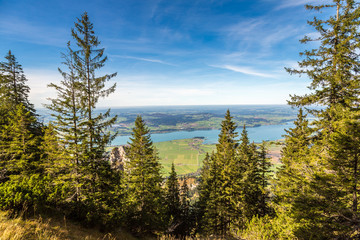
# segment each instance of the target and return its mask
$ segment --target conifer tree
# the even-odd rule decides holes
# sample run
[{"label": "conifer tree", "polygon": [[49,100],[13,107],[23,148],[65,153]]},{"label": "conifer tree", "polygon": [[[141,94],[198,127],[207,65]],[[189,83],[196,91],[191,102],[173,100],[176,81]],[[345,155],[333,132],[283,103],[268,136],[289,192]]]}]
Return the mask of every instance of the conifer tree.
[{"label": "conifer tree", "polygon": [[180,207],[181,213],[180,217],[181,221],[181,225],[179,226],[178,231],[182,236],[186,236],[190,235],[191,231],[192,227],[193,229],[194,220],[192,217],[191,207],[190,202],[190,196],[189,189],[186,176],[185,178],[184,176],[182,185],[180,191]]},{"label": "conifer tree", "polygon": [[232,118],[228,109],[225,115],[225,120],[222,121],[220,134],[219,135],[219,142],[216,146],[217,152],[213,156],[209,170],[209,176],[207,180],[209,185],[206,186],[208,193],[207,199],[205,203],[205,213],[203,219],[204,227],[207,232],[223,235],[227,235],[232,225],[238,223],[239,215],[239,204],[237,200],[239,199],[239,190],[241,189],[240,180],[242,175],[240,165],[237,158],[237,148],[238,142],[237,138],[236,125],[232,119]]},{"label": "conifer tree", "polygon": [[34,107],[29,101],[28,96],[30,89],[26,84],[27,80],[21,66],[16,60],[15,56],[9,51],[5,61],[0,63],[0,95],[1,99],[0,108],[0,165],[1,169],[0,174],[0,207],[7,210],[11,210],[16,212],[25,210],[24,207],[42,207],[46,198],[46,190],[47,182],[46,178],[40,174],[44,171],[41,166],[41,151],[40,147],[43,133],[42,126],[37,119]]},{"label": "conifer tree", "polygon": [[59,135],[52,123],[50,123],[46,126],[43,140],[41,145],[42,157],[42,164],[45,174],[49,176],[51,180],[51,184],[52,188],[48,197],[49,204],[53,206],[62,206],[62,209],[67,211],[66,205],[71,204],[74,199],[78,197],[75,190],[78,186],[74,180],[74,165],[71,160],[72,160],[71,156],[65,146],[60,139]]},{"label": "conifer tree", "polygon": [[239,146],[239,154],[240,168],[242,168],[242,173],[241,184],[241,197],[238,202],[242,202],[242,211],[241,213],[243,218],[249,220],[254,216],[259,214],[259,207],[262,195],[261,188],[260,175],[258,163],[258,157],[256,151],[256,147],[254,143],[250,143],[245,125],[241,134],[240,140],[241,142]]},{"label": "conifer tree", "polygon": [[39,149],[41,138],[33,133],[33,129],[37,127],[38,123],[36,118],[31,113],[26,110],[25,106],[18,104],[14,112],[9,112],[8,123],[1,133],[3,141],[1,144],[1,149],[3,154],[1,160],[4,161],[2,165],[6,168],[7,174],[14,175],[22,175],[26,176],[39,171],[40,150]]},{"label": "conifer tree", "polygon": [[210,181],[211,177],[210,173],[210,169],[214,160],[214,151],[212,154],[206,153],[205,157],[203,161],[203,165],[200,171],[199,183],[197,189],[199,194],[199,198],[195,206],[196,211],[196,215],[198,227],[197,227],[200,231],[204,229],[206,224],[204,218],[205,211],[208,199],[209,199],[211,183]]},{"label": "conifer tree", "polygon": [[223,210],[219,200],[222,196],[222,191],[219,191],[222,183],[220,175],[221,173],[221,167],[214,154],[211,156],[212,160],[210,162],[211,164],[209,168],[209,177],[206,182],[206,189],[207,199],[204,199],[204,212],[203,216],[201,220],[201,226],[204,233],[208,234],[225,235],[226,233],[222,231],[226,230],[224,221],[222,217]]},{"label": "conifer tree", "polygon": [[74,57],[74,63],[79,79],[81,92],[80,101],[81,110],[84,115],[80,126],[83,130],[84,138],[82,141],[83,149],[84,162],[86,162],[88,174],[90,177],[91,191],[93,195],[101,186],[100,182],[101,174],[105,175],[108,168],[107,164],[104,160],[105,147],[109,144],[114,137],[106,130],[115,122],[117,117],[110,118],[110,109],[103,114],[95,114],[94,110],[99,99],[107,96],[115,91],[115,84],[108,88],[105,87],[105,83],[117,75],[116,73],[97,76],[97,72],[103,67],[108,58],[104,54],[104,48],[99,48],[100,42],[93,29],[93,25],[90,21],[86,11],[75,23],[75,28],[71,30],[74,39],[78,49],[73,51]]},{"label": "conifer tree", "polygon": [[[117,198],[121,195],[114,192],[121,191],[122,187],[118,188],[117,183],[121,185],[120,174],[114,171],[110,167],[105,150],[115,136],[110,134],[108,129],[115,121],[117,117],[110,117],[110,109],[104,114],[95,114],[96,105],[99,99],[107,96],[115,90],[115,84],[107,89],[104,84],[117,73],[98,76],[98,72],[104,65],[107,59],[104,55],[104,48],[98,49],[100,42],[94,32],[93,25],[89,20],[86,11],[75,23],[75,28],[71,32],[76,44],[67,44],[68,51],[63,55],[65,70],[59,69],[63,79],[60,84],[50,84],[57,92],[57,98],[50,99],[51,103],[47,107],[51,110],[54,117],[54,129],[61,144],[65,151],[66,157],[52,160],[61,165],[67,162],[68,168],[63,172],[59,171],[58,178],[54,180],[67,191],[66,201],[72,203],[73,210],[72,215],[81,220],[85,220],[90,223],[103,224],[108,224],[110,215],[117,215],[113,212],[115,205],[111,202],[111,198]],[[50,171],[58,171],[62,169],[55,169],[55,163]]]},{"label": "conifer tree", "polygon": [[313,6],[314,5],[306,5],[306,9],[320,11],[326,8],[336,8],[336,15],[325,20],[314,17],[314,21],[309,21],[309,24],[317,30],[321,37],[315,39],[305,36],[300,42],[307,43],[311,41],[320,41],[320,46],[316,49],[306,50],[300,54],[306,58],[299,63],[300,69],[287,69],[290,74],[306,74],[312,81],[310,88],[314,92],[301,96],[294,95],[291,99],[290,104],[298,106],[308,106],[314,104],[319,104],[327,107],[324,109],[311,111],[321,117],[324,128],[327,121],[334,120],[336,112],[332,108],[339,104],[344,107],[353,107],[357,102],[359,91],[359,77],[357,73],[360,66],[358,50],[360,44],[357,38],[359,34],[358,26],[360,22],[360,15],[358,9],[360,5],[353,0],[332,0],[333,4]]},{"label": "conifer tree", "polygon": [[[7,117],[6,117],[9,111],[10,106],[9,108],[8,89],[7,79],[0,71],[0,99],[2,99],[2,101],[0,101],[0,113],[2,117],[0,119],[0,129],[5,125],[7,124]],[[0,140],[1,142],[1,138]]]},{"label": "conifer tree", "polygon": [[[312,39],[305,37],[301,42],[306,43],[313,40],[318,40],[321,45],[316,49],[304,51],[302,55],[307,57],[299,63],[300,69],[287,69],[292,74],[306,74],[312,81],[310,87],[312,93],[302,96],[292,96],[290,104],[297,106],[310,106],[316,104],[323,106],[323,108],[309,110],[317,118],[313,123],[314,135],[309,154],[304,158],[298,158],[297,162],[302,161],[308,175],[300,180],[302,193],[301,204],[296,205],[297,212],[293,214],[294,218],[304,223],[299,230],[304,238],[310,237],[305,233],[310,233],[316,228],[318,232],[318,238],[326,236],[332,238],[348,238],[357,232],[358,213],[354,211],[357,201],[357,177],[358,173],[357,166],[357,137],[345,138],[344,133],[350,125],[344,123],[356,122],[359,110],[358,105],[359,89],[359,51],[360,42],[358,41],[360,20],[359,3],[352,0],[332,0],[333,4],[316,6],[308,5],[307,8],[311,10],[321,10],[325,8],[331,8],[335,10],[335,15],[325,20],[316,18],[309,22],[320,34],[319,39]],[[340,157],[339,153],[343,152],[345,148],[347,153]],[[349,145],[347,140],[353,138],[352,144]]]},{"label": "conifer tree", "polygon": [[180,202],[180,188],[177,176],[175,169],[174,163],[172,163],[170,175],[167,180],[166,182],[165,191],[165,196],[166,214],[169,219],[169,224],[171,229],[176,228],[179,223],[180,219],[181,210],[180,207],[181,207]]},{"label": "conifer tree", "polygon": [[0,91],[2,102],[1,104],[5,104],[9,111],[16,111],[16,106],[20,104],[24,106],[26,111],[30,111],[34,116],[35,114],[34,106],[29,101],[28,96],[30,89],[28,85],[26,85],[27,80],[25,76],[21,65],[17,62],[15,57],[9,49],[8,53],[5,57],[6,61],[0,63],[0,71],[2,76],[0,79]]},{"label": "conifer tree", "polygon": [[259,179],[259,183],[261,191],[262,192],[260,202],[258,208],[258,214],[261,218],[269,213],[270,213],[270,209],[268,203],[270,197],[269,196],[270,193],[268,187],[270,183],[271,176],[271,172],[272,172],[270,169],[271,165],[270,158],[267,157],[267,151],[266,146],[264,141],[263,141],[258,152],[258,157]]},{"label": "conifer tree", "polygon": [[162,182],[161,172],[161,167],[157,153],[152,143],[148,128],[142,118],[139,115],[136,119],[135,124],[130,142],[130,146],[128,155],[129,161],[125,169],[127,173],[128,194],[129,211],[128,216],[129,220],[128,223],[132,231],[140,232],[150,232],[161,229],[164,209],[162,205],[164,201],[164,194],[161,186]]},{"label": "conifer tree", "polygon": [[[0,104],[0,112],[2,117],[0,121],[0,131],[1,127],[8,124],[9,117],[9,113],[17,111],[17,106],[21,105],[25,107],[25,111],[29,111],[31,115],[37,117],[34,105],[29,102],[28,96],[30,89],[28,85],[26,85],[27,80],[21,65],[17,61],[14,55],[9,51],[5,57],[6,61],[0,63],[0,96],[2,100]],[[37,121],[33,124],[37,126],[30,129],[34,135],[41,136],[42,132],[40,122]]]},{"label": "conifer tree", "polygon": [[[48,128],[58,135],[57,139],[66,153],[66,158],[52,159],[59,164],[63,165],[62,161],[65,161],[70,171],[66,171],[66,174],[71,184],[75,187],[73,192],[68,189],[71,196],[74,201],[77,201],[86,196],[81,196],[81,185],[85,183],[82,181],[83,175],[81,171],[84,161],[83,157],[84,149],[83,143],[85,134],[80,125],[82,120],[84,119],[81,106],[81,91],[82,91],[79,78],[76,74],[75,63],[75,55],[68,42],[68,54],[61,54],[64,60],[63,64],[68,68],[68,72],[58,69],[63,78],[59,85],[52,83],[48,86],[54,88],[57,92],[57,98],[48,99],[52,102],[45,106],[52,111],[51,115],[55,118],[52,125]],[[58,165],[56,164],[47,166],[49,169]],[[49,171],[58,171],[58,168]],[[66,182],[60,181],[58,183],[64,183]]]},{"label": "conifer tree", "polygon": [[185,177],[184,176],[183,181],[180,191],[180,203],[181,215],[184,217],[182,218],[187,218],[190,214],[190,198],[189,187],[187,181],[187,177]]}]

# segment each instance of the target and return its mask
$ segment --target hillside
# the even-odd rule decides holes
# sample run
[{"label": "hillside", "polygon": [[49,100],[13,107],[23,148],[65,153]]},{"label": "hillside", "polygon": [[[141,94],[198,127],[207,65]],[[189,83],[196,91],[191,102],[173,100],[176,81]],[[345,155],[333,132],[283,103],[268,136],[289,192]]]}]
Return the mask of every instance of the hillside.
[{"label": "hillside", "polygon": [[0,240],[36,240],[40,239],[53,240],[85,240],[83,239],[92,240],[133,240],[137,239],[125,232],[117,231],[109,233],[99,231],[97,228],[86,228],[80,225],[67,220],[65,217],[63,219],[56,217],[47,218],[38,216],[25,219],[21,217],[13,218],[8,218],[8,212],[0,211]]}]

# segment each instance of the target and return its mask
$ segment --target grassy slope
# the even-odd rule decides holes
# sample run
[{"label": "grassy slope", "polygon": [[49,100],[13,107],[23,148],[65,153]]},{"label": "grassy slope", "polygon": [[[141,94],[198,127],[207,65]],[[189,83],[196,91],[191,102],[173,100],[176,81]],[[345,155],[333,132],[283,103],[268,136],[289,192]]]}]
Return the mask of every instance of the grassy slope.
[{"label": "grassy slope", "polygon": [[20,217],[16,218],[8,218],[6,212],[0,211],[0,240],[35,240],[39,239],[50,240],[99,240],[134,240],[136,239],[129,234],[121,231],[109,233],[102,233],[98,230],[93,228],[92,229],[86,228],[74,223],[62,219],[50,218],[44,219],[40,217],[35,217],[25,220]]}]

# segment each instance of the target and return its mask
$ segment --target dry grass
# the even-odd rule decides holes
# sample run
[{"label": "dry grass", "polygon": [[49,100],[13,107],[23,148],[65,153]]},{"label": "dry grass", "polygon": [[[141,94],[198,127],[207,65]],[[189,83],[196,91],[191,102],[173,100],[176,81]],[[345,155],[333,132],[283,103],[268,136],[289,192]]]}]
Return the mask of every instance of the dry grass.
[{"label": "dry grass", "polygon": [[64,220],[52,219],[42,219],[41,217],[28,219],[25,220],[20,217],[14,218],[8,218],[6,212],[0,212],[0,240],[71,240],[124,240],[133,240],[137,239],[128,234],[129,233],[119,231],[111,233],[102,233],[95,229],[88,229],[76,224]]},{"label": "dry grass", "polygon": [[[160,240],[232,240],[235,238],[230,237],[226,237],[212,236],[206,236],[208,237],[202,236],[191,237],[181,238],[176,238],[175,236],[169,235],[163,235],[157,239]],[[241,238],[237,238],[235,239],[240,239]]]}]

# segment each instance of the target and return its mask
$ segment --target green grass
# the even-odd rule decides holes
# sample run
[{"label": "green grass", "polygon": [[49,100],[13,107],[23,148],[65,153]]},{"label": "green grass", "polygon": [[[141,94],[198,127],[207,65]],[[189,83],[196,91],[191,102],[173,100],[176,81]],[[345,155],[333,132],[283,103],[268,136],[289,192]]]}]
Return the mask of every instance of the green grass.
[{"label": "green grass", "polygon": [[215,145],[209,145],[203,144],[203,140],[197,139],[183,139],[179,140],[174,140],[165,142],[161,142],[155,143],[157,149],[163,166],[163,172],[165,176],[170,172],[171,164],[174,162],[177,173],[181,175],[195,172],[202,166],[202,162],[205,157],[206,152],[211,152],[215,149]]},{"label": "green grass", "polygon": [[[210,145],[206,144],[203,144],[203,140],[199,139],[183,139],[179,140],[175,140],[164,142],[154,143],[159,153],[161,163],[163,166],[163,172],[164,176],[168,176],[172,164],[174,162],[177,173],[181,175],[195,172],[202,166],[202,162],[207,152],[210,153],[216,150],[215,144]],[[271,168],[272,171],[276,172],[278,167],[282,165],[279,159],[282,146],[284,140],[282,139],[280,140],[272,141],[267,143],[268,153],[269,151],[269,156],[273,165]]]},{"label": "green grass", "polygon": [[[182,139],[180,140],[175,140],[163,142],[158,142],[154,144],[159,154],[161,165],[162,163],[163,168],[162,172],[164,176],[168,176],[171,169],[171,164],[174,163],[177,174],[182,175],[196,172],[202,165],[203,160],[206,154],[216,150],[215,144],[203,144],[203,139]],[[279,161],[281,149],[283,144],[283,140],[275,140],[267,143],[268,153],[269,151],[269,156],[273,165],[271,170],[276,171],[277,167],[281,166],[281,162]],[[112,147],[109,147],[105,150],[111,151]]]}]

